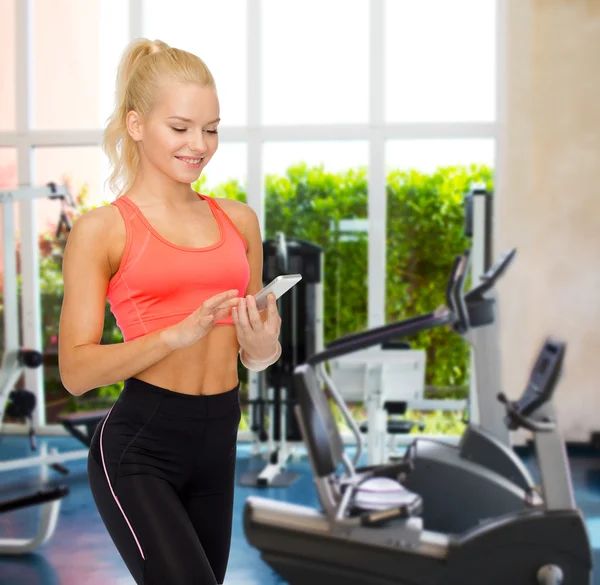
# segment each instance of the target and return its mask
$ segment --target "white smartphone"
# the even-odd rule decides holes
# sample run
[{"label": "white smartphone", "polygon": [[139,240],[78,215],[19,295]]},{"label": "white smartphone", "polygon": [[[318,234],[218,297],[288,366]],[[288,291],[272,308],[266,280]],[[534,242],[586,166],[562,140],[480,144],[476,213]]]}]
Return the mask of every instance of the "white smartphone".
[{"label": "white smartphone", "polygon": [[289,275],[281,275],[276,278],[255,295],[256,304],[259,311],[266,309],[267,305],[267,296],[271,293],[275,294],[275,297],[278,299],[302,279],[302,274],[291,274]]}]

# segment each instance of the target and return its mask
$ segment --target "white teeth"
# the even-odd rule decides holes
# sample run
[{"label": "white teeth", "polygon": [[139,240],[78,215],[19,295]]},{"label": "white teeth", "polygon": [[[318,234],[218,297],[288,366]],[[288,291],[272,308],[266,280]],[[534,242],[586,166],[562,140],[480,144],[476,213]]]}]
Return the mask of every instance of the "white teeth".
[{"label": "white teeth", "polygon": [[202,160],[202,158],[198,159],[192,159],[180,157],[180,159],[191,164],[199,164]]}]

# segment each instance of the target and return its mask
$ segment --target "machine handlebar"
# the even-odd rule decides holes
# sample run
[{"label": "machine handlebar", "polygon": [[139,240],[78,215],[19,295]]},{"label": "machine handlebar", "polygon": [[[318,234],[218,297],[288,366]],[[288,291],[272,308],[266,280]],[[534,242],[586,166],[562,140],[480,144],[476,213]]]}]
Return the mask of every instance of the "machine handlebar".
[{"label": "machine handlebar", "polygon": [[453,313],[444,307],[438,311],[388,325],[382,326],[358,333],[345,336],[337,340],[324,350],[313,355],[306,361],[312,366],[340,356],[345,355],[380,344],[399,337],[404,337],[441,326],[451,324],[454,319]]},{"label": "machine handlebar", "polygon": [[501,257],[482,278],[483,283],[465,295],[463,291],[468,272],[468,268],[470,260],[470,251],[466,250],[462,255],[456,256],[448,282],[446,290],[446,300],[449,308],[443,307],[433,312],[395,323],[344,336],[331,342],[324,350],[311,356],[306,362],[313,365],[360,350],[441,326],[450,325],[459,333],[465,333],[472,326],[477,326],[482,323],[471,322],[471,303],[475,304],[480,296],[494,285],[497,279],[505,272],[516,253],[516,249],[512,249]]},{"label": "machine handlebar", "polygon": [[545,419],[537,419],[535,416],[542,407],[551,400],[561,372],[566,350],[566,343],[547,338],[540,352],[533,367],[527,386],[519,400],[512,402],[502,393],[497,396],[498,400],[505,405],[506,413],[505,423],[510,430],[515,430],[522,428],[535,432],[552,432],[556,427],[555,422]]},{"label": "machine handlebar", "polygon": [[485,274],[480,277],[481,283],[466,294],[466,298],[467,302],[474,297],[480,297],[494,286],[497,281],[506,271],[512,262],[517,252],[516,248],[512,248],[503,254],[488,270]]},{"label": "machine handlebar", "polygon": [[499,401],[505,405],[506,411],[506,417],[505,421],[509,429],[514,430],[522,428],[535,432],[549,432],[555,430],[556,426],[554,422],[550,421],[537,421],[529,417],[523,416],[517,409],[512,402],[508,399],[504,393],[500,393],[497,397]]}]

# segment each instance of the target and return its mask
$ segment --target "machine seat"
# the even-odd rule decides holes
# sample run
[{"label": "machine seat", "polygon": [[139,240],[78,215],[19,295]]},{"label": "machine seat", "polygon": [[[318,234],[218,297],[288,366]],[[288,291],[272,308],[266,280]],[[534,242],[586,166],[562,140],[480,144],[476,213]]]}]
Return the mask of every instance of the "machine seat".
[{"label": "machine seat", "polygon": [[361,512],[373,512],[391,510],[399,510],[402,517],[418,516],[422,510],[422,500],[420,496],[408,490],[400,483],[390,478],[384,477],[372,477],[362,482],[354,488],[354,494],[352,502],[352,508]]},{"label": "machine seat", "polygon": [[[345,454],[344,445],[328,401],[318,382],[313,369],[306,363],[294,369],[294,386],[298,401],[295,410],[302,435],[308,451],[316,482],[319,496],[326,492],[318,486],[334,483],[338,485],[336,492],[342,496],[335,501],[328,497],[320,498],[322,507],[329,517],[341,515],[359,516],[362,524],[370,526],[380,525],[397,518],[406,518],[420,514],[422,507],[421,497],[409,491],[402,485],[401,480],[412,468],[409,460],[395,464],[355,468]],[[340,477],[336,473],[342,461],[348,472]]]}]

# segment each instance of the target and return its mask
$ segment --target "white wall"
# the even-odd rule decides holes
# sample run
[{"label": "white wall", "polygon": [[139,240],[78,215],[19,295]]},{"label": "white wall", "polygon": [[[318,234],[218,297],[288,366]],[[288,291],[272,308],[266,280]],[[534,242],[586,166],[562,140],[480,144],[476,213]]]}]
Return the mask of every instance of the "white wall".
[{"label": "white wall", "polygon": [[502,158],[496,212],[497,221],[496,247],[501,250],[511,246],[519,248],[517,260],[500,288],[504,384],[509,394],[515,397],[523,387],[536,352],[547,334],[557,336],[568,342],[564,376],[555,398],[561,425],[567,439],[587,441],[591,431],[600,430],[600,410],[595,406],[600,386],[600,262],[600,2],[588,0],[508,0],[507,46],[506,125],[503,129]]}]

